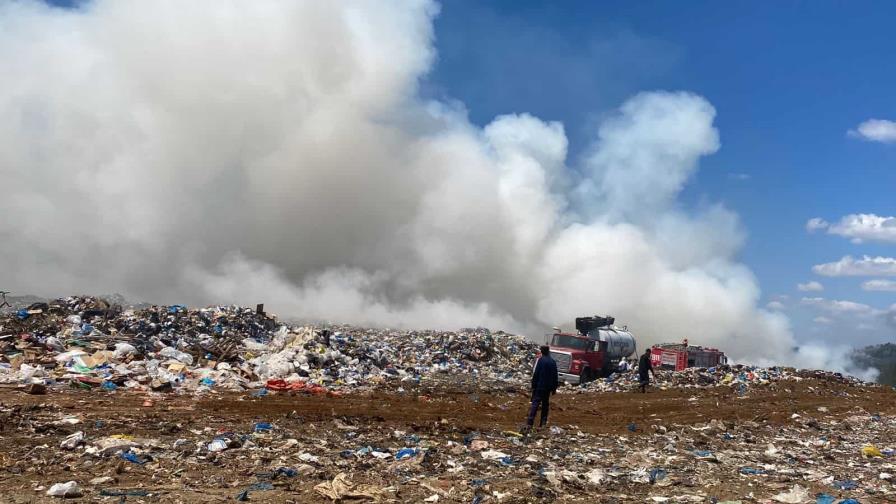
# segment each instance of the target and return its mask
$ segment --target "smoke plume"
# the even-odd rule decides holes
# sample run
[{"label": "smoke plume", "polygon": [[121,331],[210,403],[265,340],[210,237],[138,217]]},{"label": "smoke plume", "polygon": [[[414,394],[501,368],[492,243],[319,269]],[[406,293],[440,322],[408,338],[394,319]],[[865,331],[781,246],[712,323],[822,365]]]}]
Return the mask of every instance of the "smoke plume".
[{"label": "smoke plume", "polygon": [[838,367],[827,352],[798,353],[785,316],[756,307],[761,293],[752,272],[734,259],[745,237],[736,215],[719,205],[683,211],[676,199],[705,156],[721,148],[712,104],[688,92],[648,92],[631,97],[600,125],[581,163],[569,162],[564,125],[523,114],[499,116],[482,129],[468,121],[462,104],[423,100],[416,88],[435,61],[433,22],[439,7],[430,1],[362,2],[96,0],[73,11],[52,8],[37,2],[5,2],[0,7],[0,172],[3,188],[0,252],[5,261],[3,288],[50,295],[78,292],[120,292],[134,299],[202,304],[264,302],[281,316],[389,326],[453,328],[478,325],[523,332],[538,339],[545,328],[588,314],[612,314],[635,331],[641,345],[685,339],[726,349],[735,359]]}]

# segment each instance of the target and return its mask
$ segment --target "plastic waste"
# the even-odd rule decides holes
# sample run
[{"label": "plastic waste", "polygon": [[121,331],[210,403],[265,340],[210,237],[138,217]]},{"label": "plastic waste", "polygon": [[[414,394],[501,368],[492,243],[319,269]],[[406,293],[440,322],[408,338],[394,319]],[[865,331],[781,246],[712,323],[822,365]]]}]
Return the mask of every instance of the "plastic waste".
[{"label": "plastic waste", "polygon": [[153,495],[149,491],[142,489],[103,489],[99,492],[101,496],[129,497],[146,497]]},{"label": "plastic waste", "polygon": [[498,460],[503,459],[509,455],[501,451],[493,450],[488,450],[480,453],[480,454],[483,459]]},{"label": "plastic waste", "polygon": [[711,451],[707,450],[694,450],[693,452],[695,456],[699,459],[704,460],[715,460],[715,457]]},{"label": "plastic waste", "polygon": [[801,504],[811,500],[808,492],[805,488],[798,484],[792,487],[789,491],[780,493],[771,498],[774,501],[787,504]]},{"label": "plastic waste", "polygon": [[83,443],[86,437],[83,431],[78,431],[67,437],[60,443],[60,448],[68,450],[72,450],[76,448]]},{"label": "plastic waste", "polygon": [[121,458],[125,460],[135,464],[142,465],[148,462],[135,453],[128,451],[120,454]]},{"label": "plastic waste", "polygon": [[305,453],[301,453],[298,458],[304,462],[316,463],[320,463],[320,458],[316,456],[306,452]]},{"label": "plastic waste", "polygon": [[858,488],[858,482],[851,480],[835,480],[832,484],[833,487],[842,490],[853,490]]},{"label": "plastic waste", "polygon": [[[324,491],[357,490],[358,484],[377,480],[382,501],[419,502],[438,494],[440,502],[554,502],[605,494],[625,494],[633,502],[710,502],[721,493],[729,478],[746,501],[773,502],[772,495],[791,494],[793,484],[812,485],[812,496],[819,488],[840,496],[832,481],[846,477],[862,484],[841,494],[867,502],[892,496],[892,463],[862,449],[867,445],[890,457],[896,418],[883,401],[879,416],[864,410],[863,385],[849,377],[826,372],[736,365],[662,372],[664,384],[700,406],[700,416],[623,408],[614,433],[594,434],[590,418],[559,413],[564,423],[540,435],[522,437],[503,416],[524,416],[520,391],[525,389],[531,371],[530,342],[480,329],[450,331],[412,331],[331,326],[327,344],[320,328],[287,326],[239,306],[168,311],[168,307],[154,307],[101,316],[87,314],[90,307],[68,301],[22,322],[9,312],[0,315],[0,382],[40,386],[53,393],[47,398],[21,398],[30,403],[56,404],[71,384],[81,388],[79,406],[28,411],[0,403],[0,418],[11,418],[12,433],[26,429],[38,434],[43,448],[30,454],[44,466],[61,461],[78,469],[72,474],[110,474],[115,467],[133,475],[148,471],[128,459],[161,461],[152,465],[153,486],[177,499],[184,483],[198,488],[225,469],[225,484],[242,477],[227,498],[245,490],[245,498],[264,502],[247,488],[255,482],[271,482],[285,492],[310,481],[326,483]],[[425,421],[379,421],[380,412],[344,413],[321,416],[304,406],[316,400],[302,396],[289,407],[293,395],[354,393],[366,405],[371,397],[391,397],[429,411]],[[635,373],[618,373],[613,380],[596,380],[579,387],[561,386],[556,399],[559,407],[593,403],[600,414],[601,392],[628,391],[638,379]],[[780,421],[764,422],[765,411],[751,412],[752,400],[734,401],[740,388],[758,396],[788,394],[799,403],[807,391],[813,396],[808,405],[780,406]],[[205,397],[191,404],[187,396],[197,389],[216,398],[234,390],[239,414],[214,411],[214,422],[195,421],[209,402]],[[105,425],[94,423],[103,409],[84,409],[111,402],[139,406]],[[247,420],[246,410],[267,394],[279,413]],[[466,406],[503,413],[499,422],[484,415],[476,423],[454,409]],[[140,438],[106,436],[132,422],[141,422]],[[303,487],[305,500],[332,501],[321,493]],[[830,411],[817,414],[818,401],[832,397]],[[4,454],[0,452],[0,467],[22,465]],[[64,316],[86,313],[76,324],[64,322]],[[735,402],[749,414],[728,415]],[[92,489],[116,485],[111,479],[90,485]],[[244,446],[225,458],[213,453]],[[191,356],[194,364],[185,364],[176,352]],[[216,430],[222,425],[233,425],[234,434]],[[138,408],[144,398],[154,409]],[[179,394],[165,397],[155,392],[169,391]],[[186,464],[199,470],[178,472]],[[875,395],[893,392],[880,386]],[[68,439],[77,430],[87,436]]]},{"label": "plastic waste", "polygon": [[261,481],[263,482],[258,482],[251,485],[236,496],[236,501],[248,501],[250,492],[266,491],[273,490],[274,488],[273,484],[266,481]]},{"label": "plastic waste", "polygon": [[288,467],[279,467],[276,471],[277,474],[287,477],[295,477],[299,475],[298,470]]},{"label": "plastic waste", "polygon": [[585,473],[585,477],[589,483],[593,486],[600,486],[604,481],[608,479],[606,474],[603,469],[599,468],[594,468]]},{"label": "plastic waste", "polygon": [[107,456],[120,452],[130,450],[130,448],[140,446],[135,442],[131,436],[121,435],[114,435],[97,439],[92,441],[87,449],[87,453],[102,456]]},{"label": "plastic waste", "polygon": [[194,360],[192,355],[177,350],[171,347],[164,347],[159,351],[159,355],[166,358],[174,359],[187,365],[192,365]]},{"label": "plastic waste", "polygon": [[132,345],[128,343],[124,342],[120,342],[115,344],[113,353],[113,357],[117,360],[121,360],[128,356],[133,355],[137,353],[137,349]]},{"label": "plastic waste", "polygon": [[332,481],[320,483],[314,487],[315,492],[328,499],[334,501],[340,501],[354,499],[378,501],[383,493],[381,489],[371,485],[362,484],[358,485],[353,484],[345,473],[339,473]]},{"label": "plastic waste", "polygon": [[401,448],[395,455],[395,460],[403,460],[411,458],[416,457],[419,452],[418,448]]},{"label": "plastic waste", "polygon": [[229,440],[225,438],[216,438],[206,446],[209,452],[218,452],[223,451],[229,448]]},{"label": "plastic waste", "polygon": [[73,498],[82,496],[84,493],[76,481],[69,481],[65,483],[59,483],[52,485],[46,493],[47,496],[67,498]]},{"label": "plastic waste", "polygon": [[866,458],[880,457],[884,456],[880,450],[876,447],[872,445],[865,445],[861,450],[862,456]]},{"label": "plastic waste", "polygon": [[53,336],[46,338],[45,346],[50,349],[54,351],[60,352],[64,352],[65,348],[59,339]]}]

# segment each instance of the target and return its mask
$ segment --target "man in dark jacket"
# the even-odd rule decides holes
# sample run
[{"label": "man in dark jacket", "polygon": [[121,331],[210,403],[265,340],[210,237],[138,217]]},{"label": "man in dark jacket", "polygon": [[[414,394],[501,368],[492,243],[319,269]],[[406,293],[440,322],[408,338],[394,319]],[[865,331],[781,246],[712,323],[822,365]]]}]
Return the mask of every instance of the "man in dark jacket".
[{"label": "man in dark jacket", "polygon": [[646,393],[646,388],[649,384],[650,380],[648,373],[652,374],[655,379],[655,373],[652,367],[651,359],[651,352],[649,347],[641,357],[640,356],[638,367],[640,389],[642,393]]},{"label": "man in dark jacket", "polygon": [[531,407],[527,419],[527,428],[531,428],[534,423],[535,416],[540,405],[541,407],[540,427],[546,426],[549,410],[550,396],[555,393],[558,386],[558,374],[557,365],[550,355],[550,351],[548,346],[540,347],[541,355],[537,360],[534,367],[531,383],[532,391]]}]

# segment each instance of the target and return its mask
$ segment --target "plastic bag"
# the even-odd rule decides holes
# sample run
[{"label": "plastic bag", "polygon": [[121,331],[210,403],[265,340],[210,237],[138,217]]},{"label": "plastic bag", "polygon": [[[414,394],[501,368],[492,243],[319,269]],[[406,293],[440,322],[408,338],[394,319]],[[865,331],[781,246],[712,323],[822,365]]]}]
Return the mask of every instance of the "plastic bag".
[{"label": "plastic bag", "polygon": [[127,356],[132,355],[137,353],[137,350],[134,346],[127,343],[120,342],[115,344],[115,349],[113,354],[114,358],[118,360],[122,359]]},{"label": "plastic bag", "polygon": [[159,351],[159,355],[168,358],[174,359],[187,365],[192,365],[194,360],[191,355],[177,350],[171,347],[164,347]]},{"label": "plastic bag", "polygon": [[876,447],[872,445],[865,445],[861,450],[862,456],[866,458],[873,457],[883,457],[882,452]]},{"label": "plastic bag", "polygon": [[79,497],[84,494],[76,481],[70,481],[65,483],[59,483],[52,485],[50,489],[47,491],[46,495],[56,497],[70,498]]}]

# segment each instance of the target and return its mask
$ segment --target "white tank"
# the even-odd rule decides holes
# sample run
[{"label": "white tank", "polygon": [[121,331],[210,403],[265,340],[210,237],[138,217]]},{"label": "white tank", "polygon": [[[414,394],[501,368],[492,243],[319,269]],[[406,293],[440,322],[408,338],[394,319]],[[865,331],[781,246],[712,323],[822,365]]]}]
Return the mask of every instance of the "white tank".
[{"label": "white tank", "polygon": [[598,341],[607,342],[607,355],[610,360],[615,360],[630,356],[636,352],[636,344],[634,336],[629,332],[620,328],[612,327],[606,327],[593,330],[587,334],[589,338]]}]

